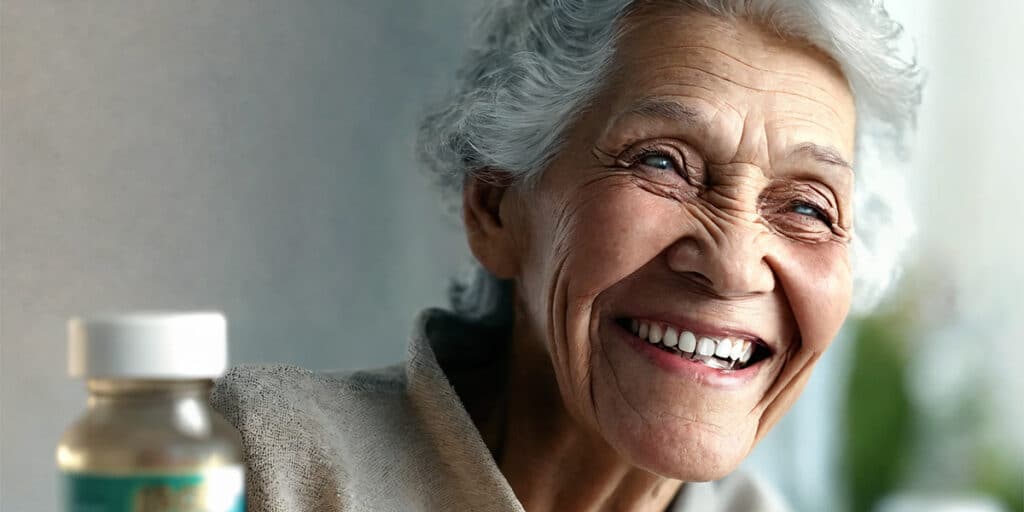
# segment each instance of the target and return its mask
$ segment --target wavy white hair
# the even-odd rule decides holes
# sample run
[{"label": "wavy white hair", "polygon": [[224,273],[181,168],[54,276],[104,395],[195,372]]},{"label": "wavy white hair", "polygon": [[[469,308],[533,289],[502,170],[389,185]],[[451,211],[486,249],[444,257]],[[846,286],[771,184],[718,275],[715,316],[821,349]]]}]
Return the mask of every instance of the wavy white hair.
[{"label": "wavy white hair", "polygon": [[[567,130],[598,90],[607,76],[623,20],[644,0],[502,0],[491,6],[479,21],[475,40],[451,97],[426,116],[420,128],[419,149],[452,207],[457,208],[465,176],[486,168],[501,169],[522,180],[542,172],[559,149]],[[913,128],[922,85],[921,73],[914,60],[903,57],[902,27],[889,17],[878,0],[657,0],[725,18],[743,18],[770,28],[782,37],[808,41],[838,62],[854,94],[858,115],[856,187],[855,192],[856,228],[851,248],[854,273],[854,309],[861,311],[871,310],[898,274],[900,257],[914,228],[905,196],[902,173],[897,170],[908,132]],[[465,281],[456,281],[451,291],[452,305],[459,314],[487,323],[507,323],[511,318],[511,286],[477,267]]]}]

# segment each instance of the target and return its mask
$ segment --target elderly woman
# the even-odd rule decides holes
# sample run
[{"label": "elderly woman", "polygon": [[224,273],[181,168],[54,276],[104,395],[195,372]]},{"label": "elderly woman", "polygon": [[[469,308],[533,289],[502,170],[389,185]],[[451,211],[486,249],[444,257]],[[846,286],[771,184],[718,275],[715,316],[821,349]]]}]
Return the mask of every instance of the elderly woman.
[{"label": "elderly woman", "polygon": [[[919,99],[918,72],[894,52],[900,29],[877,4],[865,0],[757,1],[514,0],[489,10],[454,97],[422,125],[423,148],[444,189],[459,192],[467,242],[480,267],[473,279],[453,290],[453,312],[430,310],[419,316],[405,365],[337,376],[287,367],[238,368],[220,382],[212,401],[243,434],[249,473],[249,504],[252,511],[413,510],[599,510],[752,511],[781,509],[777,496],[756,479],[731,473],[797,399],[815,364],[840,329],[854,299],[868,304],[885,284],[898,248],[893,233],[878,228],[898,205],[888,200],[887,181],[854,164],[854,155],[872,144],[896,150]],[[870,238],[854,230],[855,203],[874,221]]]}]

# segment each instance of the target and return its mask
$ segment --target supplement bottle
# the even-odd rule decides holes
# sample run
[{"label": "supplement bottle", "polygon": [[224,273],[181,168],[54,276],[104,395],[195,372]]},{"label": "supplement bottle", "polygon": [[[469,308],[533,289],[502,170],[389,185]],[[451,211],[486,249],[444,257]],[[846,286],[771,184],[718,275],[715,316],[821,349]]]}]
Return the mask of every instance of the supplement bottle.
[{"label": "supplement bottle", "polygon": [[89,393],[86,412],[65,432],[56,450],[63,512],[241,512],[245,510],[244,475],[240,437],[236,430],[210,407],[208,400],[214,379],[226,369],[227,349],[225,316],[215,312],[157,312],[70,319],[68,326],[69,374],[84,379]]}]

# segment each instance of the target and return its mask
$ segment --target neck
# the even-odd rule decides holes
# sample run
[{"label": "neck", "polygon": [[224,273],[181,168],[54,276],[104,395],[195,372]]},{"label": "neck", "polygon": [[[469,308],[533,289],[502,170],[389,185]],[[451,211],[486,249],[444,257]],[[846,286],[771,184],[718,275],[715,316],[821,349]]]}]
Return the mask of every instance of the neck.
[{"label": "neck", "polygon": [[[497,456],[500,468],[526,510],[535,511],[564,510],[604,510],[665,511],[680,487],[681,482],[662,477],[631,465],[625,460],[594,430],[583,425],[568,413],[561,398],[549,355],[540,343],[514,335],[509,350],[505,375],[504,413],[491,418],[490,426],[481,430],[502,432],[501,437],[492,437],[490,447]],[[517,325],[515,331],[525,332]]]}]

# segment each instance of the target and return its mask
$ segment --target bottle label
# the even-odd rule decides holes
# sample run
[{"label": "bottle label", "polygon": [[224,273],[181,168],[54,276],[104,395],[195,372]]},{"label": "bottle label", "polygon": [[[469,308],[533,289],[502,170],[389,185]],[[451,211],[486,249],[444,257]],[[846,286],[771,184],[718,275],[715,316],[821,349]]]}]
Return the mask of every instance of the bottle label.
[{"label": "bottle label", "polygon": [[108,475],[72,472],[63,473],[63,510],[67,512],[245,512],[244,472],[241,466],[227,466],[194,473],[174,474]]}]

